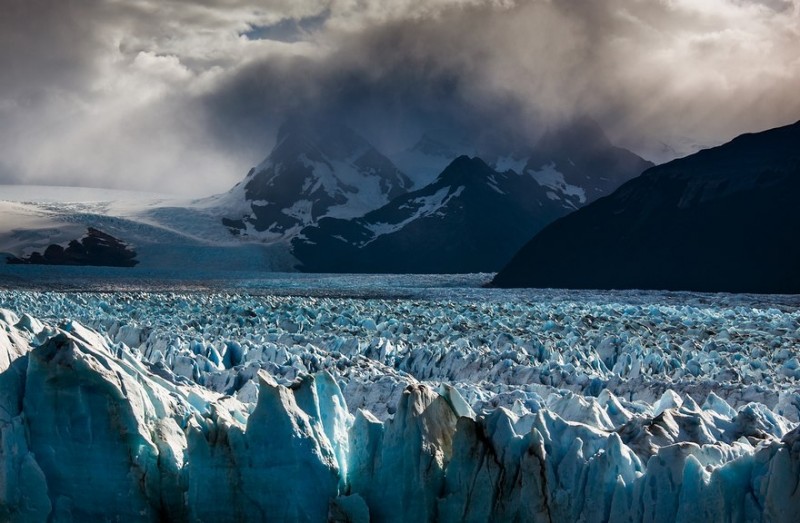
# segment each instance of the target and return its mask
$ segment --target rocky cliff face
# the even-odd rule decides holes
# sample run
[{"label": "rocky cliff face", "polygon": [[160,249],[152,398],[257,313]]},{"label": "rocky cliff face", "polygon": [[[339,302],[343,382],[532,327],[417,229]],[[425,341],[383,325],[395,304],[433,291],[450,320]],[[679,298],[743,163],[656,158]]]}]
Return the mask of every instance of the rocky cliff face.
[{"label": "rocky cliff face", "polygon": [[281,128],[274,148],[265,160],[250,171],[243,181],[227,193],[207,200],[206,205],[216,207],[226,226],[236,235],[269,241],[277,241],[294,237],[302,228],[326,216],[346,218],[356,217],[379,207],[407,191],[411,186],[411,181],[386,157],[379,152],[364,138],[348,127],[335,122],[300,119],[286,122]]}]

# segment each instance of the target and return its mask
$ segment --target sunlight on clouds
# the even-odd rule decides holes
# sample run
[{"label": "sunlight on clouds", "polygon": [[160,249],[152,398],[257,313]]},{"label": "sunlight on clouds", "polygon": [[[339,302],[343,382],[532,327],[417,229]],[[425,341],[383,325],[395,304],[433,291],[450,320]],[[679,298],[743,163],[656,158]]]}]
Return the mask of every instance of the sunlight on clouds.
[{"label": "sunlight on clouds", "polygon": [[79,3],[50,0],[10,0],[0,24],[0,64],[8,74],[0,75],[0,144],[5,164],[0,181],[13,177],[43,183],[64,181],[151,190],[168,180],[173,191],[190,186],[213,192],[228,188],[265,155],[282,116],[298,107],[323,109],[371,130],[376,140],[405,133],[406,140],[430,124],[479,129],[488,125],[515,131],[521,140],[531,140],[551,125],[583,114],[597,118],[617,142],[658,160],[653,145],[714,144],[743,132],[784,124],[800,118],[800,0],[611,0],[600,2],[529,0],[275,0],[263,4],[242,0],[89,0]]}]

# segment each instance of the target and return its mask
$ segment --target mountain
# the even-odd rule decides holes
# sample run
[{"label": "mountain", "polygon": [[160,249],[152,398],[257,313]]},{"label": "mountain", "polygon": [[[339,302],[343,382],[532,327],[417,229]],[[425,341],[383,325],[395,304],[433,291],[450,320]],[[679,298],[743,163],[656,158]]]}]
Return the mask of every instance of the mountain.
[{"label": "mountain", "polygon": [[[325,218],[303,230],[292,242],[292,253],[301,263],[299,269],[311,272],[398,272],[425,273],[490,272],[499,270],[531,235],[553,221],[606,194],[653,165],[629,151],[613,146],[597,124],[587,120],[573,123],[556,132],[547,133],[534,148],[508,144],[485,148],[490,162],[462,155],[456,158],[429,184],[394,200],[362,217],[349,220]],[[469,147],[424,135],[415,146],[395,158],[415,180],[415,187],[429,179],[432,172],[458,150]]]},{"label": "mountain", "polygon": [[[323,117],[289,119],[279,130],[276,145],[266,159],[229,192],[198,200],[181,200],[160,195],[92,189],[49,187],[0,187],[0,259],[49,263],[86,263],[81,243],[89,228],[103,232],[135,252],[137,264],[130,273],[155,270],[183,274],[188,259],[194,271],[293,271],[299,264],[304,270],[451,272],[498,269],[539,228],[582,205],[580,195],[590,189],[570,185],[561,170],[585,148],[602,149],[608,142],[584,137],[572,153],[568,143],[547,146],[549,160],[534,161],[525,147],[500,145],[488,164],[495,169],[489,176],[499,183],[497,192],[484,183],[479,193],[490,193],[482,210],[479,195],[462,201],[472,190],[454,195],[445,191],[437,176],[461,154],[477,149],[452,133],[439,136],[429,132],[411,149],[416,163],[397,157],[409,170],[409,177],[354,130]],[[92,262],[116,265],[129,263],[126,259],[91,254]],[[375,249],[391,241],[406,242],[384,248],[387,253],[402,253],[403,262],[391,260]],[[19,264],[1,264],[6,272],[34,271]],[[483,247],[497,245],[497,238],[507,238],[507,242],[489,255]],[[392,203],[412,189],[419,192],[401,201],[402,210]],[[460,253],[472,253],[476,263],[459,260]],[[623,176],[634,176],[638,164],[634,161]],[[469,235],[495,227],[480,240]],[[505,171],[520,172],[530,164],[531,168],[522,177]],[[426,230],[441,231],[429,241]],[[477,216],[489,216],[484,227]],[[329,253],[313,244],[331,246]],[[560,144],[559,138],[550,138],[548,143]],[[291,249],[304,256],[298,261]],[[421,253],[429,259],[414,261]],[[591,164],[572,161],[589,169]]]},{"label": "mountain", "polygon": [[[586,119],[547,134],[533,147],[505,144],[484,148],[489,162],[455,153],[471,146],[426,134],[412,147],[393,158],[409,174],[418,188],[359,218],[349,219],[324,218],[302,230],[292,242],[292,253],[300,262],[299,269],[311,272],[401,272],[424,273],[488,272],[498,270],[531,235],[556,219],[611,191],[653,165],[629,151],[613,146],[596,123]],[[443,166],[447,166],[436,179],[432,174]]]},{"label": "mountain", "polygon": [[560,201],[551,199],[533,178],[510,171],[498,173],[480,159],[461,156],[452,162],[432,184],[397,198],[379,209],[353,220],[325,218],[315,225],[306,228],[292,242],[294,256],[301,261],[301,270],[315,272],[464,273],[494,271],[500,268],[527,239],[546,224],[567,212]]},{"label": "mountain", "polygon": [[[15,190],[0,190],[0,260],[11,259],[16,267],[3,267],[6,272],[23,270],[18,266],[31,263],[86,264],[86,257],[79,248],[88,228],[101,231],[128,246],[136,253],[137,270],[184,271],[188,269],[203,271],[291,271],[298,262],[292,257],[287,239],[322,216],[351,217],[361,216],[407,191],[412,182],[362,137],[347,127],[319,119],[295,118],[281,126],[276,145],[268,157],[228,193],[197,200],[180,200],[152,195],[126,196],[107,191],[28,187]],[[91,262],[116,265],[127,262],[94,254]]]},{"label": "mountain", "polygon": [[413,184],[391,161],[350,128],[335,123],[298,118],[287,122],[280,129],[275,147],[262,163],[250,171],[245,179],[228,193],[214,199],[209,203],[219,207],[224,217],[223,222],[235,235],[254,237],[267,241],[290,238],[302,228],[324,217],[353,218],[379,207],[408,190]]},{"label": "mountain", "polygon": [[494,284],[505,287],[625,288],[770,293],[800,293],[800,246],[795,237],[800,225],[797,197],[800,192],[800,127],[799,123],[755,134],[743,135],[726,144],[650,169],[612,194],[552,224],[532,239],[494,279]]},{"label": "mountain", "polygon": [[531,175],[543,186],[548,188],[556,195],[564,199],[566,203],[576,209],[612,192],[625,182],[640,174],[654,165],[630,151],[613,145],[599,125],[591,119],[581,118],[557,130],[546,133],[532,150],[522,171]]},{"label": "mountain", "polygon": [[623,183],[654,165],[626,149],[614,146],[599,125],[589,118],[580,118],[548,131],[542,138],[532,144],[526,144],[518,137],[495,139],[478,147],[463,141],[457,142],[450,139],[425,133],[414,146],[392,157],[393,162],[415,180],[414,188],[419,188],[435,180],[436,175],[458,156],[465,155],[482,157],[492,168],[500,172],[510,170],[532,176],[539,185],[547,189],[553,199],[562,199],[565,207],[571,211],[612,192]]}]

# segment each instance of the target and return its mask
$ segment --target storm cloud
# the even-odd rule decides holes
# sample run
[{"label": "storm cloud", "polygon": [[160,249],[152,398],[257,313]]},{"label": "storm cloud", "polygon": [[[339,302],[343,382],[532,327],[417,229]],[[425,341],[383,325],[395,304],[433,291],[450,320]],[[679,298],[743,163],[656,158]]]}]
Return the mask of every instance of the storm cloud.
[{"label": "storm cloud", "polygon": [[299,111],[321,113],[354,125],[385,151],[406,148],[426,129],[459,134],[474,142],[532,143],[545,130],[585,115],[599,121],[615,142],[658,162],[738,135],[800,120],[800,0],[531,0],[527,1],[453,0],[327,0],[249,2],[244,0],[166,1],[144,0],[6,0],[0,23],[0,181],[68,185],[80,184],[199,195],[226,190],[269,152],[279,123]]}]

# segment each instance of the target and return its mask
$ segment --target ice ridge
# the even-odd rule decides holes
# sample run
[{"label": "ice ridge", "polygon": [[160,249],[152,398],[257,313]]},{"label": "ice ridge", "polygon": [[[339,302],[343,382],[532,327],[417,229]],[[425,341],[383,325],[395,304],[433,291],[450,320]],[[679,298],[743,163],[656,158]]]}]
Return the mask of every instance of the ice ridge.
[{"label": "ice ridge", "polygon": [[[712,391],[699,402],[696,388],[631,401],[611,391],[603,368],[573,391],[542,384],[526,388],[505,373],[520,366],[501,339],[483,348],[472,339],[473,351],[499,354],[493,366],[461,354],[476,378],[468,382],[455,363],[441,364],[467,332],[433,321],[426,352],[415,353],[396,338],[366,344],[361,334],[403,330],[403,323],[375,317],[370,325],[357,315],[358,302],[311,303],[307,310],[278,307],[295,301],[287,299],[249,308],[231,304],[243,330],[233,332],[209,318],[209,333],[218,327],[228,341],[169,338],[158,326],[141,324],[115,325],[99,319],[91,329],[76,321],[39,320],[18,311],[0,310],[0,520],[9,521],[343,521],[793,521],[800,508],[800,441],[796,420],[796,400],[789,400],[793,376],[776,377],[779,392],[771,407],[738,395],[733,405]],[[740,310],[742,315],[769,317],[738,336],[742,347],[760,339],[759,331],[789,336],[793,314]],[[69,310],[113,310],[108,296],[75,295],[64,301]],[[341,323],[351,333],[322,340],[313,326]],[[183,300],[201,316],[215,307],[214,298],[201,305],[178,295],[158,301]],[[540,323],[526,321],[549,332],[567,329],[559,318]],[[540,361],[561,357],[560,364],[589,374],[562,351]],[[432,370],[431,353],[446,372],[456,372],[454,380]],[[21,294],[3,301],[22,303],[38,296]],[[253,343],[254,334],[272,331],[275,336]],[[604,384],[595,395],[588,394],[595,378]],[[722,315],[704,320],[705,327],[724,320]],[[328,321],[320,317],[334,307],[341,307]],[[296,314],[289,320],[280,315],[287,309]],[[494,320],[513,323],[505,313]],[[689,362],[705,351],[696,348]],[[782,350],[776,338],[772,352]]]}]

